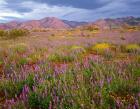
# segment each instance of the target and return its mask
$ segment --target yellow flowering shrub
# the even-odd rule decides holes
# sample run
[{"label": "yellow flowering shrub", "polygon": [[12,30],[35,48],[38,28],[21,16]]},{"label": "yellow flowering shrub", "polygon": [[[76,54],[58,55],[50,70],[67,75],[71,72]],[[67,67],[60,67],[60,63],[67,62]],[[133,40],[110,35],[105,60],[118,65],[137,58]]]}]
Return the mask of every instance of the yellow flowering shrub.
[{"label": "yellow flowering shrub", "polygon": [[73,49],[83,49],[83,47],[75,45],[74,45],[70,48]]},{"label": "yellow flowering shrub", "polygon": [[95,44],[92,48],[92,50],[98,52],[98,53],[102,53],[107,50],[111,48],[112,46],[110,44],[106,43],[98,43],[100,44]]}]

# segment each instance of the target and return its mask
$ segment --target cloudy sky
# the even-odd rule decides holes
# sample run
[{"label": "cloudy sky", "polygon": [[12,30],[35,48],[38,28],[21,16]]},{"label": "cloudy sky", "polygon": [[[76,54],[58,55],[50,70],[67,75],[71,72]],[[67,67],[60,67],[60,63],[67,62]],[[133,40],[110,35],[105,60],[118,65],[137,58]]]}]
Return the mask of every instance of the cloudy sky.
[{"label": "cloudy sky", "polygon": [[97,19],[106,18],[111,18],[127,16],[134,16],[138,17],[140,14],[140,0],[0,0],[0,22],[8,22],[14,20],[23,20],[36,19],[40,19],[46,17],[57,17],[62,19],[80,21],[93,21]]}]

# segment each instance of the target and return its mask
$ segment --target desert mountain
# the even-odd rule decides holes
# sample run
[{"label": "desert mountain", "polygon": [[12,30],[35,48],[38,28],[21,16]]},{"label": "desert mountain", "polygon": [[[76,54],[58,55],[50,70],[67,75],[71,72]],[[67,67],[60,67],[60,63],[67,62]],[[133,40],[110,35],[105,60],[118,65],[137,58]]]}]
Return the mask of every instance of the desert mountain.
[{"label": "desert mountain", "polygon": [[61,29],[74,28],[80,26],[95,26],[95,25],[102,29],[117,28],[124,26],[140,26],[140,18],[131,17],[131,16],[129,17],[120,18],[112,19],[101,19],[94,22],[81,22],[73,21],[63,20],[53,17],[47,17],[40,20],[33,20],[22,22],[13,21],[8,23],[1,23],[0,25],[0,29],[8,29],[19,28],[30,29],[47,28]]},{"label": "desert mountain", "polygon": [[81,27],[87,27],[85,28],[92,27],[97,27],[104,30],[105,29],[122,28],[121,27],[137,26],[140,26],[140,18],[130,17],[132,16],[128,17],[121,18],[111,19],[110,18],[104,19],[100,19],[96,21],[83,26]]},{"label": "desert mountain", "polygon": [[86,22],[79,22],[73,21],[61,20],[57,18],[53,17],[48,17],[44,18],[40,20],[32,20],[24,22],[22,22],[20,23],[15,21],[7,23],[1,23],[0,25],[0,29],[9,29],[18,28],[31,29],[46,28],[62,29],[72,28],[75,27],[80,26],[84,24],[86,24]]}]

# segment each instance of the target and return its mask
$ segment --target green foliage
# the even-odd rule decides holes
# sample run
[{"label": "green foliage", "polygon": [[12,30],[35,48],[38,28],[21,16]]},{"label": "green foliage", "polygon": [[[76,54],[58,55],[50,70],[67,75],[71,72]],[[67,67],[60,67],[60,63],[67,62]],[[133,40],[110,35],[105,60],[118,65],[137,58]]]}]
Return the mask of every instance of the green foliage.
[{"label": "green foliage", "polygon": [[48,109],[49,108],[50,100],[51,102],[51,97],[52,96],[48,95],[45,97],[41,97],[41,95],[40,95],[36,92],[30,92],[28,100],[30,108],[34,109],[35,108]]},{"label": "green foliage", "polygon": [[126,45],[126,51],[130,52],[134,52],[138,50],[140,47],[139,45],[135,44],[128,44],[130,45]]},{"label": "green foliage", "polygon": [[24,85],[24,82],[23,81],[17,82],[13,82],[9,80],[10,81],[1,81],[0,84],[0,92],[5,94],[3,95],[8,98],[12,98],[13,97],[21,92]]},{"label": "green foliage", "polygon": [[39,106],[43,109],[45,109],[49,108],[49,105],[51,100],[51,96],[50,95],[46,95],[48,96],[42,99],[41,100],[41,104],[40,105],[42,106]]},{"label": "green foliage", "polygon": [[28,99],[29,105],[31,108],[39,108],[40,103],[39,99],[39,95],[35,92],[30,92]]},{"label": "green foliage", "polygon": [[10,31],[9,32],[9,37],[10,39],[14,39],[18,37],[25,36],[29,33],[28,32],[27,30],[18,29],[14,29]]},{"label": "green foliage", "polygon": [[27,58],[20,58],[17,64],[18,66],[27,64],[28,62]]},{"label": "green foliage", "polygon": [[15,39],[19,37],[25,36],[29,34],[29,31],[24,29],[14,29],[10,30],[6,31],[8,30],[0,30],[0,37],[2,37],[4,39]]},{"label": "green foliage", "polygon": [[4,63],[2,62],[4,61],[0,60],[0,66]]},{"label": "green foliage", "polygon": [[2,38],[8,35],[8,32],[3,30],[0,30],[0,38]]},{"label": "green foliage", "polygon": [[56,62],[70,62],[74,61],[74,58],[71,56],[62,55],[58,54],[52,54],[54,55],[50,55],[48,58],[49,61]]},{"label": "green foliage", "polygon": [[26,52],[27,50],[27,45],[26,45],[23,43],[19,44],[15,46],[17,47],[12,48],[14,49],[14,52],[21,53],[21,54]]},{"label": "green foliage", "polygon": [[[102,95],[104,99],[104,106],[107,106],[108,108],[110,107],[114,108],[117,97],[123,98],[127,96],[132,96],[137,94],[140,90],[140,86],[138,84],[134,84],[134,82],[132,81],[126,80],[128,81],[126,81],[122,79],[117,79],[113,81],[112,82],[109,86],[107,83],[103,88],[102,91]],[[123,103],[124,102],[128,102],[130,103],[134,101],[131,101],[131,99],[127,101],[128,100],[124,101],[123,100],[122,98]],[[111,96],[114,95],[113,97]]]},{"label": "green foliage", "polygon": [[34,74],[29,74],[25,81],[25,85],[26,83],[31,89],[33,85],[34,87],[35,83]]},{"label": "green foliage", "polygon": [[93,71],[89,69],[85,69],[83,72],[83,75],[86,77],[91,77],[91,76],[93,72]]},{"label": "green foliage", "polygon": [[135,52],[135,53],[138,52],[139,48],[140,50],[140,46],[137,44],[129,44],[127,45],[121,45],[120,47],[122,52],[126,52],[130,53]]},{"label": "green foliage", "polygon": [[12,105],[11,109],[26,109],[26,107],[24,103],[20,101]]},{"label": "green foliage", "polygon": [[34,52],[28,56],[28,61],[29,59],[32,63],[36,63],[42,59],[44,55],[43,52],[37,51]]},{"label": "green foliage", "polygon": [[78,58],[79,59],[83,57],[86,53],[86,49],[85,48],[81,46],[74,45],[70,47],[69,51],[72,56],[76,59]]},{"label": "green foliage", "polygon": [[135,68],[133,72],[134,77],[137,77],[135,78],[140,77],[140,68]]},{"label": "green foliage", "polygon": [[97,27],[92,26],[88,26],[87,25],[86,30],[91,31],[98,32],[99,30],[99,28]]},{"label": "green foliage", "polygon": [[0,83],[0,93],[4,93],[4,96],[8,98],[16,97],[14,96],[17,95],[21,93],[23,88],[25,84],[29,86],[31,89],[32,87],[35,83],[34,79],[34,75],[33,74],[29,74],[29,76],[25,79],[27,80],[22,80],[15,82],[14,82],[10,80],[1,80]]},{"label": "green foliage", "polygon": [[105,58],[103,59],[109,60],[113,59],[114,55],[115,54],[111,51],[106,51],[103,56]]},{"label": "green foliage", "polygon": [[140,76],[139,72],[140,74],[140,69],[139,64],[130,64],[127,66],[127,70],[125,71],[129,72],[134,79],[139,77]]}]

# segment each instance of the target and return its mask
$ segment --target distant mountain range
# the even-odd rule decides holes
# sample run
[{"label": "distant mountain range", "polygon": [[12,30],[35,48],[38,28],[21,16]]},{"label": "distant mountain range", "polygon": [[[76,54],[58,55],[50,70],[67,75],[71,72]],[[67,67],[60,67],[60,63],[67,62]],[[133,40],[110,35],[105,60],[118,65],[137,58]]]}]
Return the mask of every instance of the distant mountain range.
[{"label": "distant mountain range", "polygon": [[22,22],[14,21],[7,23],[1,23],[0,25],[0,29],[10,29],[17,28],[32,29],[47,28],[62,29],[72,28],[86,24],[88,23],[86,22],[79,22],[73,21],[61,20],[57,18],[53,17],[48,17],[44,18],[40,20],[33,20]]},{"label": "distant mountain range", "polygon": [[99,27],[104,29],[107,28],[117,28],[129,26],[140,26],[140,18],[130,17],[132,16],[128,17],[120,18],[112,19],[107,18],[109,19],[103,19],[95,21],[97,22],[92,23],[93,25],[97,25]]},{"label": "distant mountain range", "polygon": [[105,28],[109,28],[111,26],[116,27],[125,26],[123,25],[130,26],[140,26],[140,18],[130,17],[119,18],[113,19],[101,19],[94,22],[81,22],[73,21],[61,20],[57,18],[53,17],[48,17],[44,18],[40,20],[33,20],[22,22],[14,21],[6,23],[0,23],[0,29],[12,29],[16,28],[33,29],[48,28],[61,29],[74,28],[79,26],[88,25],[97,25],[98,27]]}]

